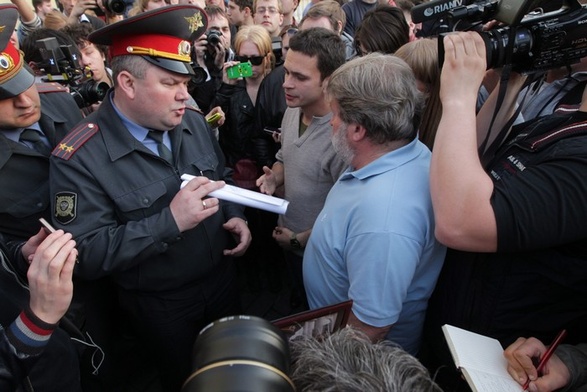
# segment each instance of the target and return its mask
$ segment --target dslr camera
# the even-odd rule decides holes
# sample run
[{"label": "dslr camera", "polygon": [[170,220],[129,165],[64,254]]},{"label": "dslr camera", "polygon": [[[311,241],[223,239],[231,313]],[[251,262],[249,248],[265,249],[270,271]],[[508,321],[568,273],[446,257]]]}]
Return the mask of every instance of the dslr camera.
[{"label": "dslr camera", "polygon": [[[439,13],[427,12],[436,17],[442,16],[446,18],[449,31],[458,30],[459,24],[474,26],[493,19],[503,22],[503,26],[484,32],[479,32],[486,44],[488,69],[511,65],[513,71],[528,74],[545,71],[578,62],[583,57],[587,56],[587,6],[581,4],[576,0],[564,0],[560,2],[541,0],[480,0],[467,5],[459,5],[452,7],[445,1],[443,6],[438,6]],[[444,58],[443,36],[447,33],[441,33],[438,41],[439,47],[440,65]],[[419,20],[421,15],[426,15],[426,11],[416,10]],[[560,8],[551,11],[553,4],[560,4]],[[462,2],[466,0],[452,0]]]},{"label": "dslr camera", "polygon": [[[128,5],[125,0],[103,0],[102,4],[106,11],[112,14],[121,15],[125,14]],[[100,7],[97,6],[92,9],[97,16],[105,16],[105,14]],[[129,3],[132,5],[132,2]]]},{"label": "dslr camera", "polygon": [[40,51],[43,61],[35,65],[45,73],[45,77],[41,80],[56,82],[68,86],[70,93],[76,102],[79,108],[85,108],[99,101],[103,100],[109,87],[107,83],[101,82],[97,82],[92,79],[92,71],[88,68],[81,67],[77,50],[70,45],[59,45],[55,37],[53,37],[36,40],[36,44]]},{"label": "dslr camera", "polygon": [[216,46],[220,41],[221,36],[223,35],[221,31],[213,29],[211,29],[205,32],[206,37],[206,41],[207,39],[209,45],[212,46]]},{"label": "dslr camera", "polygon": [[125,13],[126,7],[126,3],[122,0],[104,0],[103,3],[104,8],[109,12],[113,14],[116,14],[121,15]]}]

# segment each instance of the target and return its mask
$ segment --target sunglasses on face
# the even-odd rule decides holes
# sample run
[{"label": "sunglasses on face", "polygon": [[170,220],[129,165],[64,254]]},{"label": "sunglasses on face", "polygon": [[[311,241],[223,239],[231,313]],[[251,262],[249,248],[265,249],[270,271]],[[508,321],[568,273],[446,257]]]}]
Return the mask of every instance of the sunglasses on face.
[{"label": "sunglasses on face", "polygon": [[261,65],[265,57],[266,56],[235,56],[235,60],[237,61],[244,62],[250,61],[252,65],[257,65],[255,66]]}]

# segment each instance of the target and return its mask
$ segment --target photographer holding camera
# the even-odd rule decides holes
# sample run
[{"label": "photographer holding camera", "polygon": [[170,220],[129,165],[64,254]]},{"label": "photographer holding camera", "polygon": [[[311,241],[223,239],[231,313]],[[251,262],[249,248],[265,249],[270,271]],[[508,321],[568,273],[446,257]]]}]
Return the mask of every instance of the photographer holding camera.
[{"label": "photographer holding camera", "polygon": [[[441,332],[441,325],[449,324],[496,338],[504,347],[514,342],[518,336],[535,336],[541,340],[548,340],[564,327],[568,332],[567,343],[587,342],[587,250],[587,208],[584,202],[587,185],[587,92],[583,92],[583,102],[578,111],[554,114],[514,126],[492,155],[479,155],[478,146],[486,136],[488,120],[482,114],[475,116],[477,95],[488,65],[486,46],[482,35],[474,32],[462,32],[444,36],[444,63],[441,76],[442,117],[437,132],[430,170],[431,191],[436,221],[436,237],[449,248],[444,266],[429,305],[425,330],[425,345],[428,352],[422,358],[432,372],[445,365],[437,380],[445,390],[455,390],[462,379],[453,371],[455,367]],[[510,113],[524,78],[512,72],[502,108],[495,116],[497,124],[505,111]],[[514,69],[528,65],[531,61],[522,57],[513,65]],[[492,96],[486,105],[494,102]]]},{"label": "photographer holding camera", "polygon": [[231,32],[228,18],[225,12],[218,6],[211,5],[206,7],[205,10],[208,17],[208,29],[193,45],[195,57],[194,61],[196,68],[200,68],[205,74],[206,79],[195,86],[190,92],[196,102],[201,110],[207,113],[212,109],[211,105],[216,95],[216,90],[220,87],[222,80],[222,74],[225,62],[234,60],[234,52],[231,47]]}]

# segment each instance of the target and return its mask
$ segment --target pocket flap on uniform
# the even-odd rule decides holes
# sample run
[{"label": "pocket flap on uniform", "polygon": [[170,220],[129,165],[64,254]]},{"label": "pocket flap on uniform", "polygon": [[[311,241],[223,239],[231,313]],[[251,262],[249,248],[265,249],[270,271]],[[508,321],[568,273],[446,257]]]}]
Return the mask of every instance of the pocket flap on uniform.
[{"label": "pocket flap on uniform", "polygon": [[127,212],[151,207],[155,201],[166,194],[167,190],[165,186],[162,182],[156,182],[123,195],[115,199],[115,201],[121,211]]}]

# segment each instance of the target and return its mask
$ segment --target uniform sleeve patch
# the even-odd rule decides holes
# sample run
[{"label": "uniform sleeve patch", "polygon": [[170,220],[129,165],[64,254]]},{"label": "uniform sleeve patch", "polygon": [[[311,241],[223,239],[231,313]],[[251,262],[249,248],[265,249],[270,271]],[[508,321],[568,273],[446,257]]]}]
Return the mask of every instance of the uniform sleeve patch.
[{"label": "uniform sleeve patch", "polygon": [[62,224],[65,225],[71,222],[76,218],[77,198],[77,194],[73,192],[58,192],[55,197],[55,207],[54,216],[57,221]]}]

